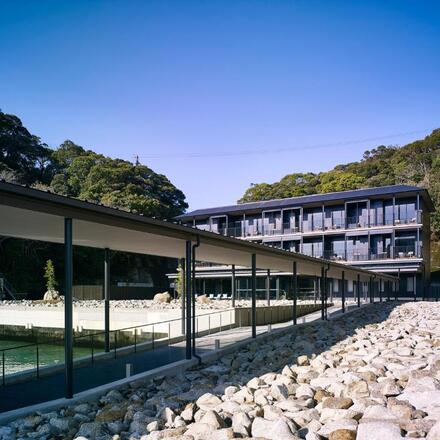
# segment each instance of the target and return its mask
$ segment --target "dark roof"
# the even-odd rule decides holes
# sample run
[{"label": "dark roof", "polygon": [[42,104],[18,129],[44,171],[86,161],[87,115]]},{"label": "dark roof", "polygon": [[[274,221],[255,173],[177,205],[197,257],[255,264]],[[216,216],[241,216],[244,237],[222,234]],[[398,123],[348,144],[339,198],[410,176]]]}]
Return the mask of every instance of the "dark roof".
[{"label": "dark roof", "polygon": [[183,220],[196,217],[200,217],[223,214],[238,214],[249,211],[257,211],[265,209],[278,208],[285,208],[325,202],[334,202],[339,200],[356,199],[386,195],[409,193],[417,192],[421,194],[426,204],[429,211],[433,211],[434,209],[432,201],[426,189],[415,186],[407,185],[394,185],[387,186],[361,189],[303,196],[297,197],[254,202],[196,210],[182,215],[176,218]]}]

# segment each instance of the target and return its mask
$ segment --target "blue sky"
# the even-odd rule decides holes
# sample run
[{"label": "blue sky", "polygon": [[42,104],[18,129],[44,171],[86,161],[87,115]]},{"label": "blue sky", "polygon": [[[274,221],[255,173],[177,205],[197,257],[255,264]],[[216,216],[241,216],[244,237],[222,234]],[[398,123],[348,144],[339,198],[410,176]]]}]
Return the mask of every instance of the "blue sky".
[{"label": "blue sky", "polygon": [[[29,129],[54,148],[66,139],[107,155],[132,160],[137,153],[142,162],[167,176],[186,194],[191,209],[233,203],[240,197],[251,182],[272,182],[291,172],[327,170],[337,164],[359,159],[364,151],[379,144],[401,144],[424,135],[430,129],[440,127],[440,1],[343,1],[209,0],[108,1],[53,0],[17,1],[1,0],[0,5],[0,109],[18,115]],[[264,153],[240,155],[235,153],[256,150]],[[335,145],[318,148],[307,148],[323,144]],[[384,136],[383,140],[359,141]]]}]

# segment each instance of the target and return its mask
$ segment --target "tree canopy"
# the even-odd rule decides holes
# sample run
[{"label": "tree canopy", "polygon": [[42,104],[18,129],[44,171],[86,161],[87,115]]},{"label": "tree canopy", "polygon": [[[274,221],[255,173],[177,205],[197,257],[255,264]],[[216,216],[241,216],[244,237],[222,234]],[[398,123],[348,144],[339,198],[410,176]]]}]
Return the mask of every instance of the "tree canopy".
[{"label": "tree canopy", "polygon": [[99,203],[109,206],[159,218],[171,218],[184,212],[187,206],[183,192],[176,188],[166,176],[156,173],[147,166],[119,159],[113,159],[86,149],[68,139],[53,151],[37,137],[29,133],[18,117],[0,112],[0,177],[9,181],[47,188],[59,194]]},{"label": "tree canopy", "polygon": [[397,184],[405,184],[416,185],[428,189],[435,206],[435,211],[432,216],[432,229],[436,236],[440,236],[440,129],[436,129],[429,135],[422,139],[401,147],[381,145],[365,152],[361,161],[338,165],[330,171],[318,173],[295,173],[287,175],[277,182],[271,184],[267,183],[252,184],[245,192],[239,203],[280,198],[286,198],[318,193],[323,193]]}]

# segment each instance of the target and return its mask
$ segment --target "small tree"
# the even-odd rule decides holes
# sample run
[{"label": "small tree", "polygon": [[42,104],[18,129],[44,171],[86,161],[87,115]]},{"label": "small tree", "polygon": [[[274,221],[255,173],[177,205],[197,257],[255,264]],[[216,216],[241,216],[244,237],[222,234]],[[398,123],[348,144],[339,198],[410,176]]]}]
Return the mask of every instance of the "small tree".
[{"label": "small tree", "polygon": [[44,278],[46,279],[46,283],[47,291],[56,291],[57,286],[57,282],[55,277],[55,273],[54,266],[52,260],[48,259],[46,263],[45,268]]},{"label": "small tree", "polygon": [[182,266],[179,261],[179,264],[177,269],[176,288],[177,293],[179,298],[181,297],[184,292],[184,271]]}]

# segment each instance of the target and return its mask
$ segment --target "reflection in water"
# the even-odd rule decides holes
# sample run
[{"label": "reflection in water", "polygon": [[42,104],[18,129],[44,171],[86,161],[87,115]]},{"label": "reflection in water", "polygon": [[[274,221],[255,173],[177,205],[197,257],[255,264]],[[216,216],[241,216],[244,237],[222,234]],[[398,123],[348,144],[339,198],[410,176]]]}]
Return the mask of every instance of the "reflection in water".
[{"label": "reflection in water", "polygon": [[[29,369],[36,369],[37,361],[37,349],[35,345],[30,347],[17,348],[10,350],[4,351],[4,359],[5,365],[4,374],[6,375]],[[40,368],[47,365],[54,364],[60,364],[64,363],[64,349],[63,340],[58,344],[39,344],[38,349],[38,356]],[[0,340],[0,350],[7,348],[17,347],[28,344],[29,342],[13,340]],[[91,355],[91,348],[83,347],[74,347],[74,358]],[[0,351],[0,363],[3,364],[2,355]],[[0,364],[0,377],[3,366]]]}]

